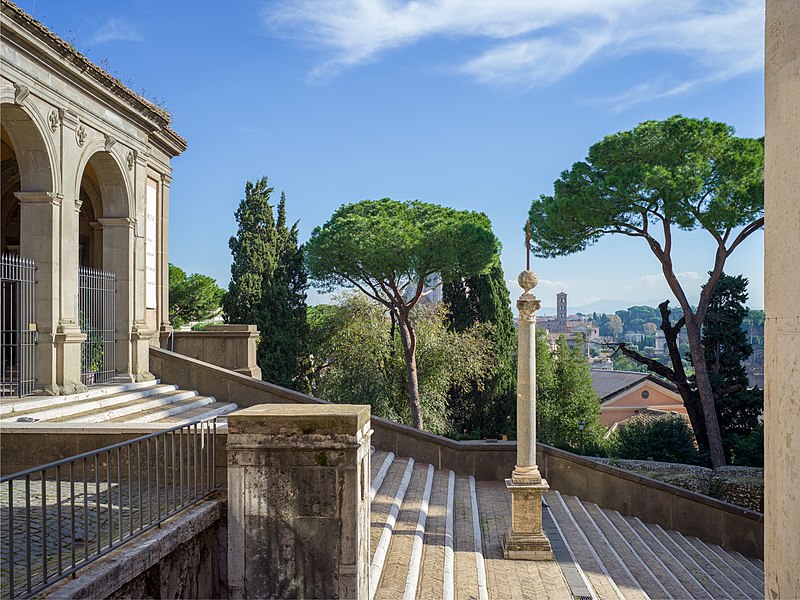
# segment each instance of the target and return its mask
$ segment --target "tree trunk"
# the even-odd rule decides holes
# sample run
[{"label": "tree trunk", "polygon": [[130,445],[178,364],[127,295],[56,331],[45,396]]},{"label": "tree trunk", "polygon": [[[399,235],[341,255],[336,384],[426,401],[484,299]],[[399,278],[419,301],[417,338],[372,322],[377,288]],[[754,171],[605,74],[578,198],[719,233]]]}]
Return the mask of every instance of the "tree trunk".
[{"label": "tree trunk", "polygon": [[423,430],[423,422],[418,383],[417,371],[415,355],[416,343],[416,336],[407,314],[399,314],[397,319],[400,333],[401,341],[403,346],[406,369],[409,404],[413,427]]},{"label": "tree trunk", "polygon": [[710,381],[702,343],[700,329],[695,320],[695,315],[684,308],[685,323],[693,363],[695,370],[696,383],[706,425],[710,456],[713,468],[725,467],[726,461],[717,416],[714,396]]},{"label": "tree trunk", "polygon": [[668,377],[677,387],[682,398],[699,447],[703,450],[708,451],[709,447],[706,423],[703,416],[703,411],[697,394],[690,384],[685,372],[677,340],[680,331],[684,325],[686,319],[681,319],[673,327],[669,318],[671,312],[668,307],[669,301],[658,304],[662,319],[661,328],[665,335],[665,340],[673,368],[673,377]]}]

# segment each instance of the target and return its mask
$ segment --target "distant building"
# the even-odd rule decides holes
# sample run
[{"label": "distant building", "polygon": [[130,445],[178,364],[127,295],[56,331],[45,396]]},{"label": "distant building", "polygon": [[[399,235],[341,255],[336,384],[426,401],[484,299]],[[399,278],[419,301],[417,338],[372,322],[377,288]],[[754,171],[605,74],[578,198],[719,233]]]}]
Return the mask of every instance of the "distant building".
[{"label": "distant building", "polygon": [[567,295],[564,291],[557,293],[557,313],[556,318],[558,331],[562,333],[567,333]]},{"label": "distant building", "polygon": [[607,428],[634,415],[653,410],[687,415],[683,401],[673,385],[648,373],[625,371],[611,371],[591,368],[592,387],[601,400],[600,420]]}]

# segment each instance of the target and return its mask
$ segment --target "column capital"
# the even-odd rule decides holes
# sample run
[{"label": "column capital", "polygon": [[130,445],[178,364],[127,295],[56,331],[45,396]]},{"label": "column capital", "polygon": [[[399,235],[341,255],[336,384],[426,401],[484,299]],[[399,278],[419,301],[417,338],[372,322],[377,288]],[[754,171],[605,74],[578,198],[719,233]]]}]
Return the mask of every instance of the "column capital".
[{"label": "column capital", "polygon": [[63,199],[63,195],[52,192],[15,192],[14,194],[21,204],[26,203],[34,204],[35,203],[48,203],[56,206],[60,206]]},{"label": "column capital", "polygon": [[97,220],[103,228],[108,228],[117,227],[133,229],[134,227],[135,221],[127,217],[110,217],[106,218],[100,218]]}]

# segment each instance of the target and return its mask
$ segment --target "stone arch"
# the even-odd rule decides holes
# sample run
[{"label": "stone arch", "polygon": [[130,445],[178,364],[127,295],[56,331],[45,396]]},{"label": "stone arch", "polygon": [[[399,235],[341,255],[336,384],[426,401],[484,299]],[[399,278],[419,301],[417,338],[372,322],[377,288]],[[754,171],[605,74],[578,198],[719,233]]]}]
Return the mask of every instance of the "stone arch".
[{"label": "stone arch", "polygon": [[35,109],[29,106],[26,98],[22,105],[4,101],[0,107],[0,120],[12,147],[19,170],[20,192],[56,192],[55,165],[58,164],[56,152],[44,121]]},{"label": "stone arch", "polygon": [[83,176],[89,166],[97,176],[96,186],[102,199],[102,216],[108,218],[126,218],[135,219],[135,214],[133,200],[134,196],[131,182],[127,175],[127,170],[124,166],[124,161],[112,150],[106,150],[102,139],[97,138],[88,143],[81,156],[77,172],[75,197],[80,198],[81,187],[84,185]]},{"label": "stone arch", "polygon": [[102,138],[87,143],[78,163],[75,197],[81,201],[78,244],[80,249],[81,239],[80,222],[91,218],[93,250],[90,257],[83,256],[83,264],[115,273],[116,279],[115,310],[114,314],[116,335],[115,368],[118,374],[124,376],[131,373],[132,367],[131,335],[135,302],[135,285],[134,256],[135,252],[133,196],[124,163],[116,153],[105,148]]}]

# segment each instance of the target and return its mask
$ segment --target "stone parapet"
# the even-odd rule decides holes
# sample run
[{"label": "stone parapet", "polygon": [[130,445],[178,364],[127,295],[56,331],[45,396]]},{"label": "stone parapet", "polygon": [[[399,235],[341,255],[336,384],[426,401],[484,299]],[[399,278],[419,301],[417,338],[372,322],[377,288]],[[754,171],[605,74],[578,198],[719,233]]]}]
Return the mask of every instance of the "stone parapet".
[{"label": "stone parapet", "polygon": [[228,415],[228,490],[229,494],[228,565],[230,598],[283,597],[326,598],[367,598],[369,589],[370,457],[370,408],[362,405],[295,405],[274,404],[255,406]]},{"label": "stone parapet", "polygon": [[172,351],[246,375],[261,380],[262,373],[257,364],[256,355],[259,333],[256,325],[211,325],[200,331],[174,331],[164,342],[166,347]]}]

